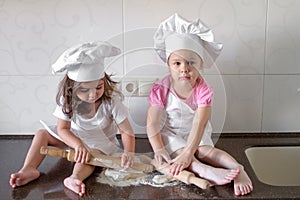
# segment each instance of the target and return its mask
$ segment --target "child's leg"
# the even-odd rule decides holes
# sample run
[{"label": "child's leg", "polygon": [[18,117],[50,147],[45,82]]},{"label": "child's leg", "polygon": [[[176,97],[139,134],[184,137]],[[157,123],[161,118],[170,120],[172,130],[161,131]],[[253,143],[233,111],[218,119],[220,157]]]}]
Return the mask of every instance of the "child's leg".
[{"label": "child's leg", "polygon": [[223,185],[229,183],[235,178],[236,178],[239,172],[239,170],[237,169],[229,169],[219,168],[205,164],[201,163],[200,161],[195,158],[194,158],[190,166],[189,165],[189,170],[193,171],[194,173],[198,174],[198,176],[207,180],[211,182],[212,184],[217,185]]},{"label": "child's leg", "polygon": [[236,161],[233,157],[226,152],[216,148],[208,146],[201,146],[196,153],[196,157],[197,157],[203,161],[217,167],[222,167],[228,169],[239,169],[240,172],[234,180],[234,190],[236,195],[244,195],[251,192],[253,189],[252,183],[250,179],[245,171],[243,166]]},{"label": "child's leg", "polygon": [[51,145],[56,146],[65,147],[64,143],[55,138],[45,130],[39,130],[35,135],[33,139],[22,168],[16,173],[11,174],[10,181],[10,185],[14,188],[18,186],[24,185],[33,180],[39,177],[40,175],[39,171],[37,169],[41,163],[45,156],[40,154],[40,150],[41,146],[46,146]]},{"label": "child's leg", "polygon": [[95,167],[91,165],[88,165],[80,163],[76,163],[74,167],[72,175],[64,180],[64,185],[71,190],[81,196],[85,193],[85,185],[83,182],[87,177],[91,175],[94,170]]},{"label": "child's leg", "polygon": [[[231,169],[217,168],[213,166],[205,164],[201,162],[194,157],[189,167],[188,166],[188,170],[193,172],[198,175],[198,176],[207,180],[211,182],[212,184],[217,185],[222,185],[226,184],[230,182],[238,175],[239,171],[238,169]],[[181,153],[182,149],[176,151],[173,156],[179,155]]]}]

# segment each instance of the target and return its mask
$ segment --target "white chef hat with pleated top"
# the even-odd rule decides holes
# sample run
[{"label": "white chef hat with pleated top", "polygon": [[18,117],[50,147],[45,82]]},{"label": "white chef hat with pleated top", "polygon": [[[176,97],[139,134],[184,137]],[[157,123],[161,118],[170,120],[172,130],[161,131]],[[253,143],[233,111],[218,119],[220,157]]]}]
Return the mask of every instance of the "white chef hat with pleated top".
[{"label": "white chef hat with pleated top", "polygon": [[194,21],[189,21],[185,19],[176,13],[162,22],[161,22],[158,28],[153,37],[154,41],[154,46],[156,51],[160,57],[166,63],[171,53],[175,51],[184,49],[193,51],[201,57],[203,61],[204,67],[210,67],[214,62],[220,53],[222,49],[223,45],[214,41],[214,37],[213,32],[198,19]]},{"label": "white chef hat with pleated top", "polygon": [[67,76],[71,79],[78,82],[85,82],[98,80],[104,77],[105,69],[106,65],[105,64],[105,58],[119,55],[121,53],[120,49],[114,46],[107,42],[101,41],[95,41],[93,42],[88,42],[77,45],[70,48],[65,51],[52,66],[52,73],[55,74],[66,72]]}]

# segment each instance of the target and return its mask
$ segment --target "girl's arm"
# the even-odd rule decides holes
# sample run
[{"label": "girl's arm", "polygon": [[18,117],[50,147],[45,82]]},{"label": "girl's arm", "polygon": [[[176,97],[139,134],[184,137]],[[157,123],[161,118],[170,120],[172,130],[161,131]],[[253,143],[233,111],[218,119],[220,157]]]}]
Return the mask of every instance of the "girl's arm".
[{"label": "girl's arm", "polygon": [[122,142],[124,147],[124,151],[134,153],[135,151],[135,138],[132,127],[131,126],[127,118],[121,122],[118,126],[119,126],[119,128],[121,135]]},{"label": "girl's arm", "polygon": [[57,132],[60,137],[61,137],[64,143],[73,148],[74,148],[75,152],[75,154],[74,158],[76,162],[83,163],[87,162],[90,158],[90,156],[89,151],[90,151],[82,141],[82,140],[73,134],[70,129],[71,127],[71,122],[62,119],[58,119],[57,128]]},{"label": "girl's arm", "polygon": [[155,154],[155,158],[159,164],[162,164],[162,160],[164,159],[168,162],[170,162],[171,159],[169,155],[165,149],[164,146],[160,132],[160,123],[162,112],[162,110],[157,107],[153,106],[149,106],[147,114],[147,133],[149,141]]},{"label": "girl's arm", "polygon": [[173,163],[171,167],[170,172],[174,175],[178,175],[179,172],[186,168],[190,165],[192,160],[201,140],[207,123],[210,118],[211,114],[211,107],[204,107],[202,108],[198,108],[195,113],[191,130],[187,140],[187,144],[183,150],[176,158],[172,160]]},{"label": "girl's arm", "polygon": [[135,148],[135,138],[132,127],[131,126],[127,118],[121,122],[118,126],[121,134],[121,138],[124,148],[124,152],[122,155],[121,162],[121,166],[125,168],[128,168],[132,166],[133,165]]}]

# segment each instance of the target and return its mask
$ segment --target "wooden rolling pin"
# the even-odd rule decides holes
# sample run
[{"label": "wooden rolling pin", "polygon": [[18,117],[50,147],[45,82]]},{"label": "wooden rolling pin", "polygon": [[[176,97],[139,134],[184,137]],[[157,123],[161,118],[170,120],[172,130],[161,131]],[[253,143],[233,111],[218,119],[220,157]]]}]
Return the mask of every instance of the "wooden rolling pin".
[{"label": "wooden rolling pin", "polygon": [[[121,158],[112,156],[105,155],[97,151],[95,151],[90,154],[92,154],[90,159],[86,164],[103,167],[117,169],[122,169],[121,164]],[[41,154],[46,155],[66,158],[70,161],[75,163],[74,158],[75,151],[71,149],[67,150],[62,149],[54,147],[41,147],[40,152]],[[146,164],[137,162],[134,162],[133,166],[130,168],[135,170],[140,171],[147,173],[154,171],[154,166],[150,164]]]},{"label": "wooden rolling pin", "polygon": [[[182,170],[178,175],[175,175],[173,176],[174,178],[187,184],[193,184],[203,189],[206,189],[212,185],[206,180],[201,178],[196,177],[195,174],[186,170]],[[161,166],[154,158],[151,162],[151,163],[156,169],[158,171],[164,174],[172,176],[171,174],[169,173],[170,165],[167,163],[163,163]]]}]

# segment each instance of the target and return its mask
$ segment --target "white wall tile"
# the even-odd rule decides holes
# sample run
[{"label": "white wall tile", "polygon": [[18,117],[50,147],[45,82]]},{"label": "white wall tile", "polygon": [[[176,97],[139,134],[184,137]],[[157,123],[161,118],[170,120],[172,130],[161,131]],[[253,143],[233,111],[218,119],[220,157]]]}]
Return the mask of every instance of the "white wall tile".
[{"label": "white wall tile", "polygon": [[[66,48],[84,41],[99,40],[110,40],[113,36],[122,34],[123,25],[122,20],[123,15],[122,10],[122,0],[108,1],[110,0],[96,1],[82,1],[78,0],[54,1],[22,1],[12,0],[3,2],[1,6],[0,15],[1,30],[0,35],[0,56],[2,63],[0,70],[0,74],[9,75],[43,75],[51,73],[50,64],[54,62],[57,58]],[[122,40],[120,43],[115,45],[122,45]]]},{"label": "white wall tile", "polygon": [[[156,54],[153,48],[153,35],[160,22],[176,12],[190,20],[199,18],[213,30],[216,41],[224,43],[224,48],[216,64],[213,68],[205,70],[204,77],[214,88],[215,94],[212,118],[213,127],[215,132],[261,132],[300,131],[299,110],[300,38],[300,16],[299,12],[300,2],[296,0],[185,0],[103,0],[99,1],[91,0],[82,1],[78,0],[52,1],[25,1],[11,0],[2,2],[0,12],[0,88],[2,92],[0,99],[0,133],[34,132],[40,127],[38,120],[43,119],[52,123],[55,119],[51,116],[55,105],[54,97],[56,93],[58,77],[52,76],[50,66],[65,49],[80,42],[94,40],[107,40],[122,49],[124,55],[112,59],[106,71],[121,77],[162,77],[168,73],[167,67]],[[136,132],[141,133],[145,132],[145,114],[148,103],[146,97],[132,97],[127,102],[130,109],[130,119]]]},{"label": "white wall tile", "polygon": [[227,109],[227,101],[225,88],[224,81],[222,75],[215,75],[205,74],[205,70],[202,75],[206,81],[212,88],[214,93],[213,96],[212,114],[211,118],[211,122],[214,134],[215,133],[219,133],[223,132]]},{"label": "white wall tile", "polygon": [[130,31],[125,32],[124,37],[124,62],[125,60],[124,76],[145,76],[143,77],[152,76],[161,77],[164,73],[161,71],[167,72],[167,68],[165,63],[163,63],[156,53],[153,47],[153,35],[155,31],[153,28],[140,28],[142,29],[137,29]]},{"label": "white wall tile", "polygon": [[226,132],[261,132],[262,108],[263,82],[263,75],[238,75],[240,76],[232,75],[223,75],[223,80],[224,80],[227,99],[227,110],[225,123],[223,131]]},{"label": "white wall tile", "polygon": [[269,0],[269,4],[267,37],[266,50],[267,54],[266,71],[267,74],[287,74],[300,73],[300,36],[300,27],[299,29],[300,21],[300,1],[290,0],[285,1],[275,0]]},{"label": "white wall tile", "polygon": [[4,95],[1,95],[0,104],[0,133],[33,133],[38,130],[41,126],[39,122],[40,119],[50,123],[56,123],[56,118],[52,116],[54,110],[56,105],[55,98],[57,91],[58,83],[61,77],[57,76],[40,76],[42,77],[34,76],[36,77],[12,76],[6,77],[0,76],[0,89]]},{"label": "white wall tile", "polygon": [[129,111],[129,120],[134,130],[134,133],[137,134],[146,134],[146,118],[148,106],[149,105],[148,102],[147,97],[126,97],[124,100],[124,104],[128,107]]},{"label": "white wall tile", "polygon": [[[222,1],[214,0],[212,1],[206,1],[201,5],[198,16],[212,28],[216,36],[216,40],[223,43],[224,47],[222,52],[217,61],[217,64],[222,74],[262,74],[264,70],[264,51],[266,12],[267,4],[267,0],[241,1]],[[252,15],[254,11],[256,15]]]},{"label": "white wall tile", "polygon": [[[0,18],[1,29],[0,34],[0,77],[1,83],[0,87],[4,93],[1,95],[0,104],[1,111],[0,122],[0,133],[25,133],[29,132],[34,133],[40,125],[38,121],[41,119],[52,123],[57,121],[51,116],[55,105],[55,99],[57,83],[52,81],[58,78],[51,75],[51,65],[65,49],[71,46],[85,41],[102,40],[107,40],[123,50],[123,35],[122,37],[123,23],[122,0],[84,1],[77,0],[55,1],[23,1],[12,0],[1,3]],[[108,67],[107,72],[119,75],[123,75],[123,57],[119,57]]]},{"label": "white wall tile", "polygon": [[300,132],[300,79],[300,75],[267,75],[265,78],[265,82],[263,108],[263,124],[262,131],[267,132]]},{"label": "white wall tile", "polygon": [[[142,36],[137,34],[136,37],[130,38],[125,37],[125,52],[130,49],[131,44],[136,44],[138,40],[142,40],[144,46],[145,43],[151,47],[153,46],[152,36],[160,22],[177,12],[189,20],[194,20],[199,18],[213,30],[217,41],[224,43],[224,49],[218,61],[218,65],[221,65],[220,71],[225,74],[261,74],[264,70],[264,52],[265,30],[267,0],[244,1],[214,0],[207,1],[203,0],[163,0],[165,1],[154,0],[150,1],[146,0],[124,0],[124,28],[126,33],[138,29],[145,29],[146,34]],[[131,67],[126,64],[127,69]],[[255,15],[252,14],[255,9]]]}]

